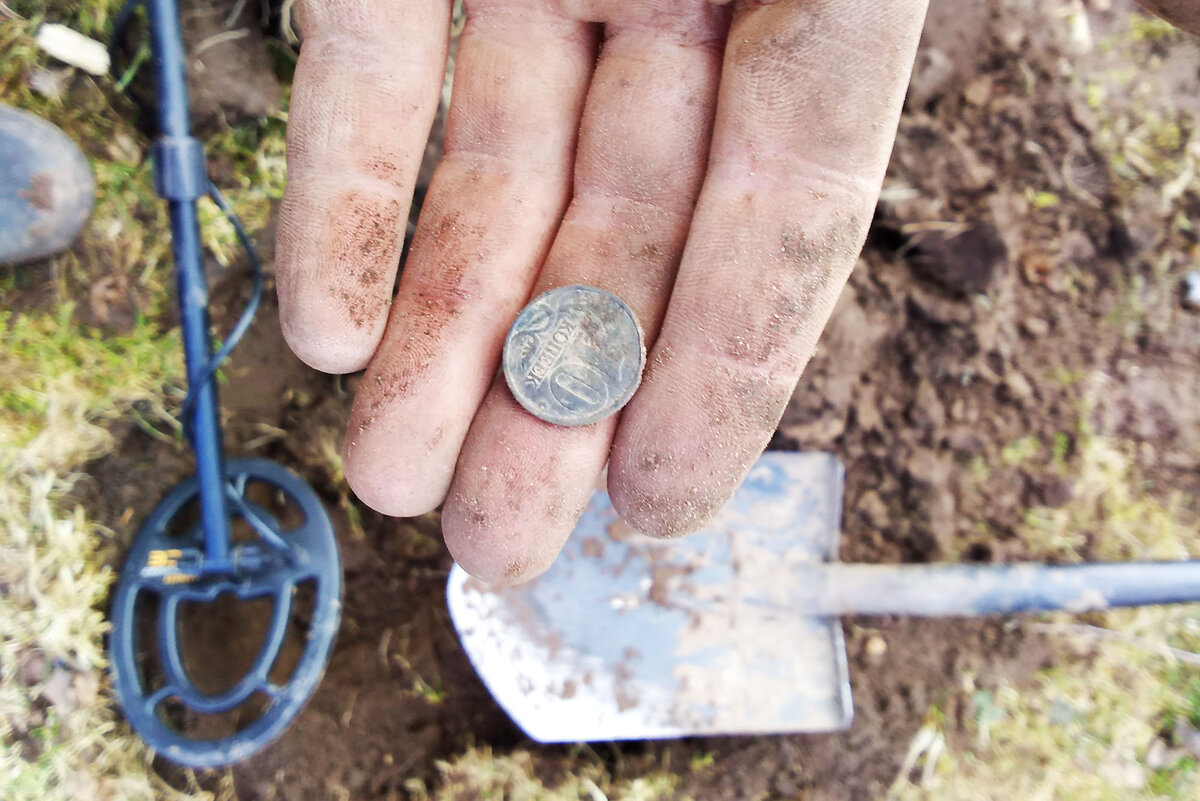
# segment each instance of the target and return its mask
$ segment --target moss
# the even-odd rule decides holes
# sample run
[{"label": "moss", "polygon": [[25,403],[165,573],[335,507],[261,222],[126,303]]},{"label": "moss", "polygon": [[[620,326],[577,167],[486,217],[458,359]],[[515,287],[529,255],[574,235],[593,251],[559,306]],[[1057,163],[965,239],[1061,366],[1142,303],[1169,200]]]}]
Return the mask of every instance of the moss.
[{"label": "moss", "polygon": [[1130,38],[1136,42],[1157,42],[1169,40],[1181,37],[1181,32],[1167,21],[1155,16],[1137,14],[1131,15],[1130,30]]},{"label": "moss", "polygon": [[1115,611],[1102,617],[1106,628],[1122,633],[1119,639],[1096,640],[1088,628],[1077,629],[1067,618],[1055,616],[1029,627],[1040,636],[1052,636],[1064,646],[1054,668],[1040,672],[1030,687],[1003,686],[985,691],[976,691],[968,677],[963,701],[973,712],[958,741],[949,748],[922,786],[905,782],[896,797],[906,799],[943,799],[1060,798],[1075,801],[1102,801],[1149,798],[1195,798],[1200,786],[1194,758],[1178,757],[1165,767],[1147,767],[1147,757],[1159,736],[1160,711],[1185,703],[1185,688],[1199,676],[1197,667],[1183,667],[1153,647],[1157,644],[1193,649],[1200,646],[1195,633],[1184,634],[1197,611],[1196,607]]},{"label": "moss", "polygon": [[12,446],[0,458],[0,470],[43,468],[69,469],[103,448],[108,436],[97,423],[123,416],[134,402],[145,401],[157,420],[174,423],[161,398],[163,384],[178,384],[182,369],[178,332],[162,332],[157,325],[142,317],[129,335],[104,335],[73,322],[73,304],[65,303],[52,313],[0,314],[0,437]]},{"label": "moss", "polygon": [[1200,555],[1200,537],[1193,514],[1188,511],[1189,499],[1179,491],[1159,498],[1146,492],[1133,461],[1134,445],[1096,436],[1082,436],[1075,445],[1078,455],[1068,469],[1074,479],[1071,501],[1059,508],[1034,507],[1027,511],[1026,524],[1021,536],[1032,554],[1049,559],[1076,561],[1080,559],[1079,549],[1086,543],[1090,545],[1089,557],[1105,561],[1120,561],[1138,559],[1177,559]]},{"label": "moss", "polygon": [[1040,440],[1035,436],[1029,436],[1014,441],[1008,444],[1001,450],[1000,457],[1002,464],[1009,466],[1016,466],[1026,463],[1042,452],[1043,446]]}]

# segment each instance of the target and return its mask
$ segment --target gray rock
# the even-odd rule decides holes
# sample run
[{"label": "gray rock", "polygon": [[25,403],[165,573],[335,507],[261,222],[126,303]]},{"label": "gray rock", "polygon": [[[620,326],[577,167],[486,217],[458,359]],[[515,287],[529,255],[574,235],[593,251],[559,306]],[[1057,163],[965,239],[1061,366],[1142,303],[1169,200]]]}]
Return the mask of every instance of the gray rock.
[{"label": "gray rock", "polygon": [[0,105],[0,263],[17,263],[45,257],[66,249],[86,222],[94,205],[95,187],[91,169],[84,155],[70,138],[54,125],[31,114],[11,107]]}]

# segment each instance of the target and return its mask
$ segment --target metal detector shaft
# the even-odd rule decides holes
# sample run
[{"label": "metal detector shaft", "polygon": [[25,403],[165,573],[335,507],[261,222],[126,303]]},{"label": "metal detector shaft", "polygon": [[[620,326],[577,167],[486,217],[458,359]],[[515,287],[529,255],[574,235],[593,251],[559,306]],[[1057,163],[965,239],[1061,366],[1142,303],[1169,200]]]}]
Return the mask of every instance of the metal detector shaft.
[{"label": "metal detector shaft", "polygon": [[[902,615],[928,617],[968,616],[1061,610],[1076,613],[1116,607],[1178,603],[1200,601],[1200,561],[1183,561],[1052,566],[1041,564],[988,565],[958,565],[944,564],[899,566],[833,563],[813,566],[796,577],[803,589],[793,611],[808,615],[835,617],[846,615]],[[811,592],[811,606],[805,604],[802,597]]]},{"label": "metal detector shaft", "polygon": [[222,443],[215,384],[206,368],[212,355],[207,289],[202,262],[196,201],[207,193],[208,182],[206,162],[201,142],[191,136],[182,39],[175,0],[146,0],[157,83],[159,138],[153,146],[156,192],[168,202],[187,376],[192,399],[183,420],[195,452],[201,516],[204,533],[205,553],[203,573],[231,572],[229,516],[226,503]]},{"label": "metal detector shaft", "polygon": [[[209,179],[203,147],[190,131],[184,53],[176,0],[128,0],[114,24],[114,42],[138,6],[146,6],[156,74],[158,137],[152,148],[157,193],[168,203],[188,386],[182,413],[184,429],[195,453],[196,474],[168,492],[133,539],[113,593],[109,649],[115,687],[129,721],[148,744],[178,764],[194,768],[227,766],[260,751],[282,733],[313,693],[328,661],[340,618],[342,575],[335,534],[322,500],[306,482],[279,465],[259,459],[224,459],[217,401],[216,370],[249,327],[262,294],[262,266],[247,231]],[[196,685],[184,656],[185,628],[180,625],[181,609],[213,605],[226,596],[244,602],[268,601],[272,608],[255,659],[233,685],[218,691]],[[208,194],[230,221],[249,259],[252,285],[249,300],[219,348],[212,348],[206,283],[201,254],[197,200]],[[199,716],[227,715],[237,719],[213,722],[222,733],[213,737]],[[248,537],[232,542],[232,519],[246,523]],[[293,598],[302,586],[307,600],[303,614],[293,613]],[[298,655],[289,644],[295,627],[304,629]],[[277,674],[279,665],[290,665],[285,678]],[[199,526],[190,510],[199,506]],[[262,490],[272,499],[260,504]]]}]

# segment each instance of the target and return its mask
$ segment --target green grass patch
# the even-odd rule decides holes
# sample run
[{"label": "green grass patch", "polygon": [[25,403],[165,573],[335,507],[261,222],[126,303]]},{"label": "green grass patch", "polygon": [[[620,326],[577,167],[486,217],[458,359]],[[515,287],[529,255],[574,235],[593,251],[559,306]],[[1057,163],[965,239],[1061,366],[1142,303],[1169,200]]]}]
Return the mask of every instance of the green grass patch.
[{"label": "green grass patch", "polygon": [[[102,422],[127,415],[133,402],[143,403],[157,423],[176,426],[175,417],[165,408],[164,385],[178,384],[183,370],[178,330],[165,331],[146,318],[139,318],[132,332],[124,335],[104,334],[75,324],[73,303],[65,303],[53,311],[16,314],[0,311],[0,441],[7,445],[0,457],[0,472],[43,470],[69,470],[106,449],[110,441]],[[175,400],[182,396],[182,390],[173,391]]]},{"label": "green grass patch", "polygon": [[1032,686],[977,690],[971,677],[964,677],[963,702],[972,712],[967,724],[938,756],[935,767],[919,778],[907,776],[894,788],[893,798],[949,801],[1010,798],[1069,799],[1073,801],[1125,801],[1129,799],[1195,798],[1200,790],[1195,758],[1162,735],[1166,710],[1195,710],[1193,691],[1200,677],[1200,667],[1183,664],[1167,649],[1200,650],[1200,634],[1195,626],[1196,606],[1113,611],[1100,617],[1100,627],[1081,626],[1065,615],[1025,624],[1033,636],[1052,637],[1059,645],[1056,667],[1037,674]]}]

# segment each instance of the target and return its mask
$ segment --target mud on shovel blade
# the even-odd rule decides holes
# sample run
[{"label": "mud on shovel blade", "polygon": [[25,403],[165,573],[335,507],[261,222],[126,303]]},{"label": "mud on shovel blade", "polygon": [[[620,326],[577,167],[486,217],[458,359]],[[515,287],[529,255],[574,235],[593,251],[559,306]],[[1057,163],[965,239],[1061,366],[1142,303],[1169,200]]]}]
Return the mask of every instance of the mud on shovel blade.
[{"label": "mud on shovel blade", "polygon": [[770,453],[761,458],[729,505],[706,530],[677,541],[653,540],[631,532],[619,520],[605,493],[596,492],[560,559],[545,575],[521,587],[493,590],[470,578],[455,565],[447,584],[449,609],[466,651],[493,696],[530,737],[543,742],[576,742],[723,734],[823,732],[846,728],[852,719],[851,691],[839,616],[853,614],[964,616],[1059,609],[1074,612],[1110,607],[1200,600],[1200,562],[1069,565],[861,565],[836,563],[844,475],[839,460],[827,454]]},{"label": "mud on shovel blade", "polygon": [[717,521],[704,531],[679,540],[661,541],[636,534],[620,521],[605,492],[596,492],[557,562],[544,576],[519,587],[492,591],[454,566],[449,581],[447,603],[467,654],[497,701],[529,736],[543,743],[675,737],[698,734],[827,731],[844,728],[851,720],[850,689],[839,621],[797,614],[790,602],[795,567],[825,562],[836,551],[841,509],[842,469],[838,459],[824,454],[791,455],[768,455],[760,461]]}]

